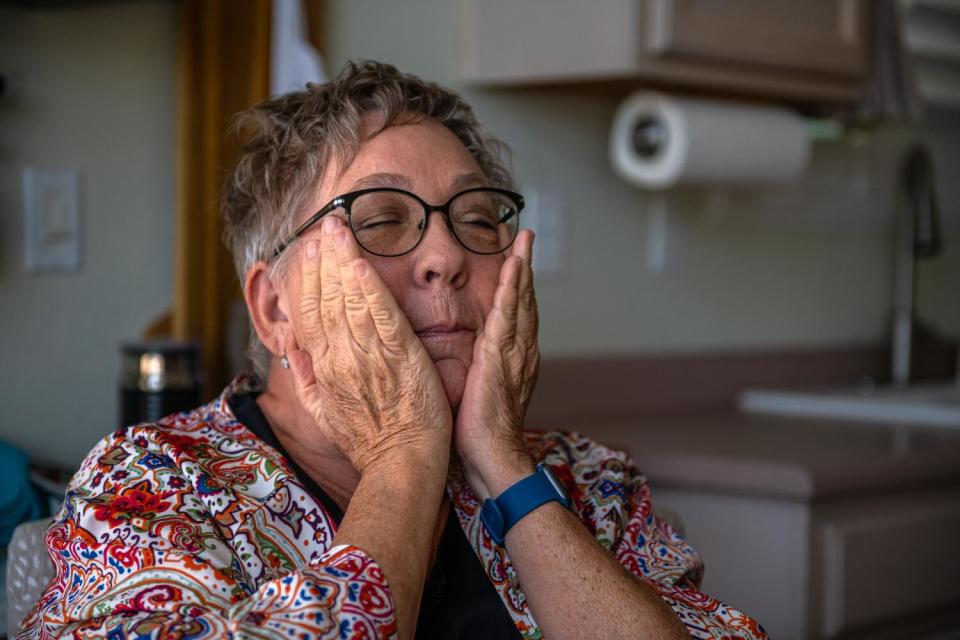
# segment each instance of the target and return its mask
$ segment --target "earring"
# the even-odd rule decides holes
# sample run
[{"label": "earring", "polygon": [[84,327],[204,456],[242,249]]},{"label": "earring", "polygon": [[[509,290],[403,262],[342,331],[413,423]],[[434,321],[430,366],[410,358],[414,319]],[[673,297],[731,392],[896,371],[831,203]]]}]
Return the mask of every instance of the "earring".
[{"label": "earring", "polygon": [[285,351],[281,353],[280,362],[280,366],[284,369],[290,369],[290,363]]}]

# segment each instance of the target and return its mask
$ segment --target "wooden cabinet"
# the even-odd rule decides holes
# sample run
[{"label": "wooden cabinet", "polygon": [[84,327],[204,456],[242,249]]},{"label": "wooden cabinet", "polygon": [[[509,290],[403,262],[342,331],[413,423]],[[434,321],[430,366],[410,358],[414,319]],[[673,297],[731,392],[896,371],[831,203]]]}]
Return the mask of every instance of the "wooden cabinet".
[{"label": "wooden cabinet", "polygon": [[857,0],[728,0],[649,0],[645,33],[647,50],[656,56],[696,61],[711,64],[725,61],[753,67],[859,77],[864,63],[864,49],[862,45],[862,9]]},{"label": "wooden cabinet", "polygon": [[867,67],[866,26],[869,3],[860,0],[608,0],[464,0],[463,74],[466,80],[481,84],[505,86],[582,83],[608,83],[678,87],[713,93],[813,102],[841,103],[854,101],[860,94]]}]

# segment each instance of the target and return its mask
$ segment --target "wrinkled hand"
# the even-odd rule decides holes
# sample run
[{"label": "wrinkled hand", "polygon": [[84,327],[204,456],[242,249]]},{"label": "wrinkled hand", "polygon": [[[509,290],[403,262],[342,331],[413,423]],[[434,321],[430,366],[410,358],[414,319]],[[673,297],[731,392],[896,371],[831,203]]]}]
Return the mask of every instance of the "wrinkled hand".
[{"label": "wrinkled hand", "polygon": [[321,433],[351,461],[361,475],[372,466],[396,456],[431,456],[450,447],[451,412],[437,369],[391,294],[372,266],[361,255],[353,235],[340,219],[332,216],[325,220],[319,242],[312,240],[303,248],[302,288],[298,314],[294,313],[294,328],[299,349],[288,354],[299,400],[314,419]]},{"label": "wrinkled hand", "polygon": [[531,472],[534,465],[524,446],[523,429],[526,410],[532,395],[539,367],[538,318],[531,265],[533,233],[525,229],[516,238],[511,254],[502,266],[493,306],[477,339],[454,429],[454,442],[469,483],[479,497],[495,496],[514,480]]}]

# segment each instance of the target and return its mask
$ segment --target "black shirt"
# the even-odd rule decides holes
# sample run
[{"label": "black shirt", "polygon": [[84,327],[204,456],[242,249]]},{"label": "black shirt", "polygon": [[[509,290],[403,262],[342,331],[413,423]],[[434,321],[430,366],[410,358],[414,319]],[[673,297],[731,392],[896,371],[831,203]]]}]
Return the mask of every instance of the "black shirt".
[{"label": "black shirt", "polygon": [[[521,636],[460,526],[455,511],[451,508],[439,545],[436,562],[424,588],[415,637],[427,639],[519,640]],[[247,428],[282,455],[305,487],[325,508],[339,526],[343,516],[342,510],[290,457],[279,442],[256,402],[257,393],[232,395],[228,401],[235,415]]]}]

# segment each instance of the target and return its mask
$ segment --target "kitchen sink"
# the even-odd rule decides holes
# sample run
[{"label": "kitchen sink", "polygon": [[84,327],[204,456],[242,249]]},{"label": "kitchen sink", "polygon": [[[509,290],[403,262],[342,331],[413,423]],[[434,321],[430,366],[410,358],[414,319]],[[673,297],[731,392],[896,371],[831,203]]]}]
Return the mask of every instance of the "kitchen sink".
[{"label": "kitchen sink", "polygon": [[952,383],[916,384],[901,388],[878,386],[865,386],[861,388],[842,388],[810,390],[745,389],[738,397],[738,405],[741,411],[788,416],[820,418],[912,426],[924,426],[960,429],[960,384]]}]

